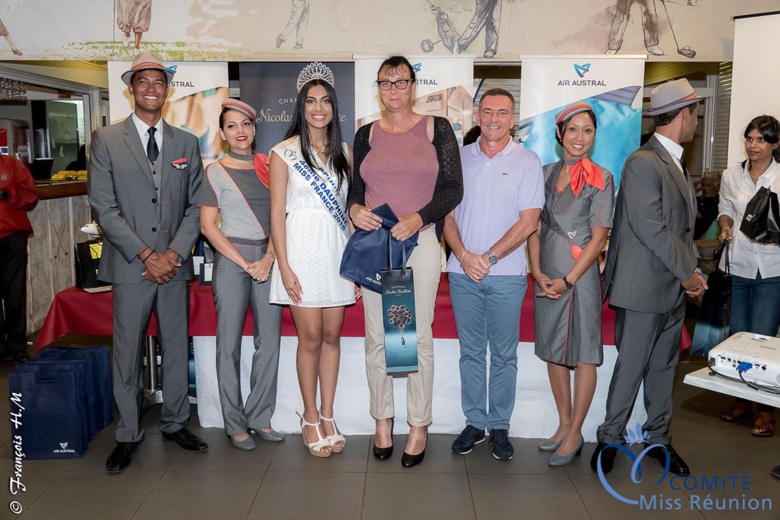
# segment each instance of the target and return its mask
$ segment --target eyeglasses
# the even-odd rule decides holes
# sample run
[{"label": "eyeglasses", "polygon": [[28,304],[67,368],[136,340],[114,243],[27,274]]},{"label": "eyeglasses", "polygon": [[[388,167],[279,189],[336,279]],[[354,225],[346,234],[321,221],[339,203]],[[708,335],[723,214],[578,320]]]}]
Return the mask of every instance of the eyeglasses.
[{"label": "eyeglasses", "polygon": [[415,80],[405,79],[401,79],[394,81],[378,81],[377,83],[380,89],[386,91],[390,90],[394,86],[399,90],[405,90],[409,84]]}]

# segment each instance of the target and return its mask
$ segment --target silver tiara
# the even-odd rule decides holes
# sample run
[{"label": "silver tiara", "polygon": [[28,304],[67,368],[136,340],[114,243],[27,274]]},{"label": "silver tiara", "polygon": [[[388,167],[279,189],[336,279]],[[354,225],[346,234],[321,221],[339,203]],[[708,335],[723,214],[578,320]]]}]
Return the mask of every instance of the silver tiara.
[{"label": "silver tiara", "polygon": [[333,73],[329,67],[320,62],[312,62],[302,69],[297,80],[297,91],[300,92],[304,85],[310,81],[317,79],[320,79],[325,81],[335,88],[335,81]]}]

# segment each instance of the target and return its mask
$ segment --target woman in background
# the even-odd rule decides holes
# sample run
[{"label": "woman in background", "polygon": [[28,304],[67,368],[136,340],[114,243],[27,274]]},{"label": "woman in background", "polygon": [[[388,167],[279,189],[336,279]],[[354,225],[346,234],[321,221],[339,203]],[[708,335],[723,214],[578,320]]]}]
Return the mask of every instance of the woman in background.
[{"label": "woman in background", "polygon": [[[780,245],[756,243],[739,231],[747,204],[762,186],[778,193],[780,188],[780,124],[774,116],[762,115],[753,119],[744,131],[746,160],[740,164],[724,171],[721,185],[718,221],[722,230],[720,237],[722,241],[730,242],[729,255],[732,283],[730,326],[730,334],[744,331],[773,337],[777,335],[780,318]],[[758,403],[758,416],[751,431],[754,436],[765,437],[773,435],[775,426],[774,407]],[[725,422],[733,422],[752,409],[752,402],[738,397],[736,403],[719,415]],[[723,269],[726,259],[722,258],[719,268]]]},{"label": "woman in background", "polygon": [[[255,109],[239,100],[230,99],[223,103],[219,120],[220,134],[230,147],[229,155],[207,167],[199,198],[201,230],[216,251],[212,281],[217,315],[217,352],[216,363],[220,400],[226,432],[234,446],[243,450],[253,450],[256,446],[248,432],[254,431],[261,439],[272,442],[283,441],[283,435],[273,430],[270,422],[275,409],[281,321],[281,309],[269,304],[269,285],[267,281],[274,262],[274,250],[270,235],[270,198],[267,167],[256,170],[252,149],[255,133]],[[254,321],[254,348],[250,381],[250,393],[245,404],[242,400],[240,384],[241,337],[247,310],[251,305]],[[217,216],[222,213],[222,228],[217,227]]]}]

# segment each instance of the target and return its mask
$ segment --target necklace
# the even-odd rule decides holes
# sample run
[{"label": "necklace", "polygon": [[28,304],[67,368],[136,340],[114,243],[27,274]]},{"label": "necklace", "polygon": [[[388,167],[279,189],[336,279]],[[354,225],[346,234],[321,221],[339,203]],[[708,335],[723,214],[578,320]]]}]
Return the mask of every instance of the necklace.
[{"label": "necklace", "polygon": [[323,149],[317,149],[316,147],[312,146],[316,153],[320,158],[324,160],[328,155],[328,143],[325,143],[322,148]]},{"label": "necklace", "polygon": [[254,157],[250,153],[249,155],[241,154],[232,150],[231,149],[228,153],[229,156],[237,160],[244,161],[253,161]]}]

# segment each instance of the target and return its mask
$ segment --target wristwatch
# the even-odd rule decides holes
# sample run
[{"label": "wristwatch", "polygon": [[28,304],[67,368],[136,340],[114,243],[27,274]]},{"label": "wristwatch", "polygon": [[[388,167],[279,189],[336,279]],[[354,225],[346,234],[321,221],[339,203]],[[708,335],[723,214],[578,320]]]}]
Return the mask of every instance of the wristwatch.
[{"label": "wristwatch", "polygon": [[574,284],[573,284],[567,280],[566,275],[565,277],[564,275],[563,280],[567,289],[572,289],[574,286]]},{"label": "wristwatch", "polygon": [[498,258],[492,251],[488,250],[487,253],[488,262],[492,265],[494,265],[498,262]]}]

